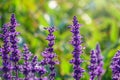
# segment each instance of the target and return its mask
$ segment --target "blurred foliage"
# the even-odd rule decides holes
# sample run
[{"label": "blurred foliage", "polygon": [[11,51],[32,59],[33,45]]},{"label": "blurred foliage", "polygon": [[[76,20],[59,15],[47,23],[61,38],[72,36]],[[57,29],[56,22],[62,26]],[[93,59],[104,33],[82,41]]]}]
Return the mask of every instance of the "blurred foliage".
[{"label": "blurred foliage", "polygon": [[47,43],[48,43],[45,39],[47,35],[47,32],[42,28],[50,26],[56,26],[57,30],[54,34],[55,34],[56,38],[56,43],[54,47],[55,51],[57,54],[60,61],[60,65],[57,65],[57,75],[56,80],[73,80],[72,76],[71,78],[72,72],[72,65],[68,63],[70,62],[69,61],[72,57],[71,51],[72,53],[73,48],[69,43],[70,40],[72,36],[67,26],[72,24],[72,19],[75,14],[77,16],[79,21],[82,25],[81,29],[81,34],[83,37],[83,46],[86,47],[82,56],[82,58],[85,62],[81,65],[86,71],[84,74],[83,78],[80,80],[89,80],[89,76],[87,66],[89,65],[90,55],[89,57],[90,50],[95,48],[96,43],[99,42],[101,46],[102,52],[103,57],[104,55],[104,65],[105,73],[102,80],[111,80],[111,70],[109,67],[111,60],[111,59],[118,49],[120,49],[120,4],[120,0],[28,0],[0,0],[0,15],[1,17],[0,24],[2,28],[2,24],[7,23],[9,20],[11,13],[15,13],[16,15],[17,20],[20,24],[20,26],[16,28],[18,32],[21,32],[21,35],[17,37],[21,40],[19,42],[20,48],[22,47],[24,43],[28,44],[31,51],[33,53],[41,58],[41,57],[40,53],[47,47]]}]

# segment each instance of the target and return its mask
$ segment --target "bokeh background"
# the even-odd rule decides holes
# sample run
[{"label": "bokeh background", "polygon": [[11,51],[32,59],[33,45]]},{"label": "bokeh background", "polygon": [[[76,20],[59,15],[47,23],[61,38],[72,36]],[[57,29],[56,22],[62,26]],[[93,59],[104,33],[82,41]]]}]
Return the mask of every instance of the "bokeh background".
[{"label": "bokeh background", "polygon": [[57,70],[57,75],[55,80],[73,80],[72,76],[71,78],[72,72],[72,66],[69,62],[70,59],[72,59],[72,55],[71,53],[73,49],[73,47],[69,44],[70,38],[71,40],[72,35],[68,26],[72,24],[72,19],[74,15],[77,16],[77,17],[79,21],[82,25],[80,32],[83,37],[83,46],[85,47],[84,52],[81,57],[84,61],[82,65],[81,65],[86,71],[84,74],[83,78],[80,80],[89,80],[89,76],[87,67],[89,64],[90,56],[90,50],[95,48],[96,44],[100,42],[102,53],[104,57],[104,65],[105,73],[103,76],[102,80],[111,80],[111,70],[109,66],[110,66],[111,60],[114,55],[119,48],[120,50],[120,0],[0,0],[0,17],[1,15],[0,24],[0,28],[5,23],[9,22],[11,14],[11,13],[15,13],[17,20],[20,25],[20,26],[17,27],[17,31],[21,33],[19,37],[18,35],[20,49],[22,49],[24,43],[26,43],[29,47],[31,52],[39,57],[39,61],[41,58],[42,60],[41,53],[47,46],[47,42],[48,43],[45,39],[48,33],[42,28],[50,26],[56,26],[57,29],[55,33],[54,33],[56,37],[54,48],[56,53],[57,53],[60,64],[56,66]]}]

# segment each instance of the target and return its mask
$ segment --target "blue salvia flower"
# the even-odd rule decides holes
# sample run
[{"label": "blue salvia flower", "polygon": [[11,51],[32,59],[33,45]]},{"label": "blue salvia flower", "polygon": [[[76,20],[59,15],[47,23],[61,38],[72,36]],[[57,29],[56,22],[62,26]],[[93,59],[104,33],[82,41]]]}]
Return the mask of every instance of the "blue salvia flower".
[{"label": "blue salvia flower", "polygon": [[91,50],[90,55],[91,53],[91,58],[89,67],[87,68],[89,68],[90,80],[94,80],[98,73],[97,68],[98,67],[97,62],[98,59],[97,58],[96,51],[95,50]]},{"label": "blue salvia flower", "polygon": [[1,34],[1,38],[2,38],[4,43],[2,49],[1,47],[1,51],[2,55],[1,53],[2,59],[2,65],[3,65],[1,69],[3,73],[2,77],[3,75],[3,79],[8,80],[12,80],[11,72],[10,72],[12,68],[11,64],[9,60],[10,47],[9,44],[10,44],[9,41],[9,34],[10,34],[8,29],[8,25],[6,24],[4,24],[2,29],[3,33]]},{"label": "blue salvia flower", "polygon": [[120,50],[118,50],[114,57],[113,56],[112,60],[110,68],[112,69],[112,80],[120,80]]},{"label": "blue salvia flower", "polygon": [[33,56],[32,60],[30,62],[31,66],[30,79],[37,80],[37,78],[35,74],[37,73],[37,71],[36,67],[38,64],[38,60],[37,56]]},{"label": "blue salvia flower", "polygon": [[56,60],[55,62],[54,57],[55,59],[56,55],[54,52],[53,46],[55,42],[54,43],[55,37],[53,34],[53,33],[55,30],[55,28],[53,27],[49,27],[44,29],[48,30],[49,33],[46,39],[50,42],[48,44],[48,48],[46,48],[44,52],[42,54],[44,58],[42,62],[42,65],[46,65],[46,62],[49,66],[50,72],[49,76],[49,80],[54,80],[54,79],[56,75],[55,68],[55,64],[59,64],[60,63]]},{"label": "blue salvia flower", "polygon": [[[34,56],[31,62],[32,70],[31,69],[32,74],[31,77],[32,75],[31,79],[38,80],[47,80],[46,76],[45,78],[44,75],[46,72],[47,72],[44,66],[38,64],[40,64],[38,61],[38,60],[37,56]],[[37,74],[38,72],[39,78],[35,77],[36,72]]]},{"label": "blue salvia flower", "polygon": [[[2,56],[2,48],[0,48],[0,56]],[[2,37],[1,35],[0,38]]]},{"label": "blue salvia flower", "polygon": [[103,56],[101,55],[101,51],[100,46],[98,43],[96,46],[96,49],[91,51],[91,57],[90,66],[88,67],[90,71],[89,73],[90,75],[90,80],[94,80],[96,76],[98,79],[99,80],[101,80],[104,70],[103,69]]},{"label": "blue salvia flower", "polygon": [[82,39],[81,41],[82,36],[81,36],[79,31],[80,25],[78,22],[77,18],[75,17],[77,16],[74,16],[73,21],[73,25],[69,26],[71,28],[71,32],[73,33],[71,44],[73,45],[74,49],[72,53],[73,55],[73,59],[69,62],[73,64],[73,67],[74,71],[73,76],[75,80],[80,80],[84,71],[80,66],[80,65],[83,61],[80,57],[80,55],[83,53],[82,48],[83,50],[81,43],[82,45]]},{"label": "blue salvia flower", "polygon": [[40,65],[44,66],[47,65],[49,60],[48,55],[49,55],[47,49],[44,49],[46,50],[42,52],[42,54],[43,60],[41,60]]},{"label": "blue salvia flower", "polygon": [[32,67],[30,61],[29,61],[32,55],[28,48],[26,44],[24,46],[24,50],[23,54],[24,64],[22,66],[22,71],[25,76],[25,79],[23,80],[29,80],[30,78],[30,74]]},{"label": "blue salvia flower", "polygon": [[17,45],[18,42],[17,35],[20,33],[16,32],[16,27],[18,24],[16,21],[14,13],[13,15],[12,13],[11,17],[10,21],[11,19],[10,23],[10,27],[9,25],[10,29],[10,38],[11,48],[11,52],[10,59],[12,62],[14,68],[15,76],[15,80],[19,79],[18,78],[19,65],[18,62],[20,59],[20,52],[18,48],[18,43]]},{"label": "blue salvia flower", "polygon": [[38,80],[45,80],[46,79],[47,80],[47,77],[44,77],[44,75],[47,71],[46,70],[44,67],[44,66],[37,65],[39,66],[37,66],[36,64],[36,70],[39,76]]},{"label": "blue salvia flower", "polygon": [[32,59],[31,63],[32,69],[31,71],[34,76],[36,75],[34,75],[36,72],[36,68],[34,67],[38,64],[38,60],[37,56],[34,56]]},{"label": "blue salvia flower", "polygon": [[[0,56],[2,56],[2,48],[0,48]],[[0,38],[2,38],[2,34],[0,34]],[[0,18],[1,20],[1,15]]]},{"label": "blue salvia flower", "polygon": [[103,55],[102,57],[101,52],[100,45],[98,44],[96,45],[96,49],[97,61],[97,69],[98,75],[97,73],[98,80],[101,80],[102,76],[104,72],[103,65]]}]

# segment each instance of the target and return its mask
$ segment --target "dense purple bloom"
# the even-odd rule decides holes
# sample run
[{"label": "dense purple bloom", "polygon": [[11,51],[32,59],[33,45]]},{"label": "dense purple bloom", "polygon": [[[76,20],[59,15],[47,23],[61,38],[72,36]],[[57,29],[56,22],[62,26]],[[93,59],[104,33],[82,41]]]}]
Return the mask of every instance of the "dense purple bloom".
[{"label": "dense purple bloom", "polygon": [[32,58],[31,65],[31,75],[30,73],[31,77],[31,78],[36,80],[36,79],[35,75],[37,71],[36,67],[38,64],[38,60],[37,56],[35,56]]},{"label": "dense purple bloom", "polygon": [[[44,79],[44,74],[47,72],[45,68],[43,67],[45,66],[39,66],[41,65],[37,66],[36,65],[36,69],[39,76],[38,80],[44,80],[45,78]],[[47,78],[46,77],[46,79],[47,79]]]},{"label": "dense purple bloom", "polygon": [[24,64],[22,66],[22,71],[25,76],[25,79],[23,80],[29,80],[30,76],[30,74],[32,67],[30,61],[29,61],[32,55],[28,48],[26,44],[24,46],[24,55],[23,53]]},{"label": "dense purple bloom", "polygon": [[96,76],[98,79],[99,80],[101,80],[104,70],[103,69],[103,56],[101,55],[101,51],[100,46],[98,43],[96,46],[96,49],[91,51],[91,58],[89,67],[90,73],[89,71],[90,76],[90,80],[94,80]]},{"label": "dense purple bloom", "polygon": [[9,25],[5,24],[2,29],[3,33],[1,34],[1,38],[2,38],[4,43],[2,49],[1,47],[1,51],[2,55],[1,53],[2,57],[2,65],[3,65],[1,69],[3,71],[3,75],[2,75],[5,80],[11,79],[9,80],[11,80],[12,77],[10,72],[12,68],[11,64],[9,60],[10,48],[9,43],[10,45],[9,40],[9,33],[8,26]]},{"label": "dense purple bloom", "polygon": [[23,47],[24,50],[23,57],[25,61],[29,61],[32,55],[32,54],[29,50],[26,44],[24,44],[24,49]]},{"label": "dense purple bloom", "polygon": [[[32,73],[32,78],[35,80],[46,80],[48,79],[44,77],[44,74],[47,72],[45,68],[43,67],[45,66],[39,65],[39,63],[37,57],[38,56],[34,56],[31,62],[31,66],[32,68],[31,73],[32,71],[31,75]],[[36,72],[37,74],[38,72],[39,78],[35,77]]]},{"label": "dense purple bloom", "polygon": [[120,50],[119,49],[113,58],[112,61],[110,68],[112,69],[112,80],[120,80]]},{"label": "dense purple bloom", "polygon": [[58,61],[54,61],[54,59],[56,56],[56,54],[54,52],[53,46],[55,42],[54,43],[55,37],[53,34],[53,33],[55,30],[55,28],[53,27],[48,27],[50,28],[46,28],[44,29],[48,30],[49,33],[46,39],[50,42],[48,44],[48,48],[46,48],[44,52],[43,51],[42,55],[44,58],[41,63],[42,65],[46,65],[49,64],[50,73],[49,76],[49,80],[54,80],[56,74],[55,69],[55,64],[58,64]]},{"label": "dense purple bloom", "polygon": [[36,68],[34,67],[38,64],[38,60],[37,56],[34,56],[32,59],[31,63],[32,69],[32,73],[35,73],[36,72]]},{"label": "dense purple bloom", "polygon": [[104,72],[103,65],[103,55],[102,57],[101,52],[100,45],[98,44],[96,45],[96,49],[97,61],[97,69],[98,75],[97,73],[98,79],[99,80],[101,80],[101,78]]},{"label": "dense purple bloom", "polygon": [[10,59],[12,62],[14,68],[15,76],[16,78],[14,79],[18,79],[18,73],[19,67],[18,64],[19,66],[18,62],[20,59],[20,52],[18,48],[18,43],[17,45],[18,42],[17,35],[20,33],[16,32],[16,27],[18,24],[16,21],[14,13],[13,15],[12,13],[11,17],[10,21],[11,20],[10,24],[9,28],[10,26],[10,38],[11,48],[11,52]]},{"label": "dense purple bloom", "polygon": [[47,64],[49,60],[48,55],[49,55],[47,49],[44,49],[46,50],[42,52],[43,61],[42,59],[40,63],[42,66],[48,65]]},{"label": "dense purple bloom", "polygon": [[73,76],[75,80],[80,80],[80,78],[82,77],[82,73],[85,71],[80,67],[80,65],[83,61],[80,57],[80,55],[83,53],[82,48],[82,44],[81,46],[82,43],[81,38],[82,38],[80,34],[79,35],[80,31],[79,33],[80,24],[79,24],[77,19],[76,16],[74,16],[73,21],[73,25],[69,26],[71,28],[71,32],[73,33],[71,44],[73,45],[74,49],[72,53],[73,55],[73,59],[69,62],[73,64],[74,73]]},{"label": "dense purple bloom", "polygon": [[96,51],[94,50],[92,50],[90,54],[91,54],[91,58],[89,68],[88,66],[90,73],[89,71],[90,76],[90,80],[94,80],[98,73],[97,68],[98,67],[97,64],[98,59],[97,58]]}]

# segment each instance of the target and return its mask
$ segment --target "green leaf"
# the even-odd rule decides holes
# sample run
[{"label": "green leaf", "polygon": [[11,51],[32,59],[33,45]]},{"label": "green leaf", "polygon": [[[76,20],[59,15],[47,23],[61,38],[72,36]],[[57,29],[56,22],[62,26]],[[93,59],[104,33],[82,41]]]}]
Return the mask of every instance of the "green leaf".
[{"label": "green leaf", "polygon": [[113,21],[112,19],[111,24],[110,35],[110,39],[112,42],[116,42],[118,40],[119,32],[119,27],[117,25],[116,21]]}]

